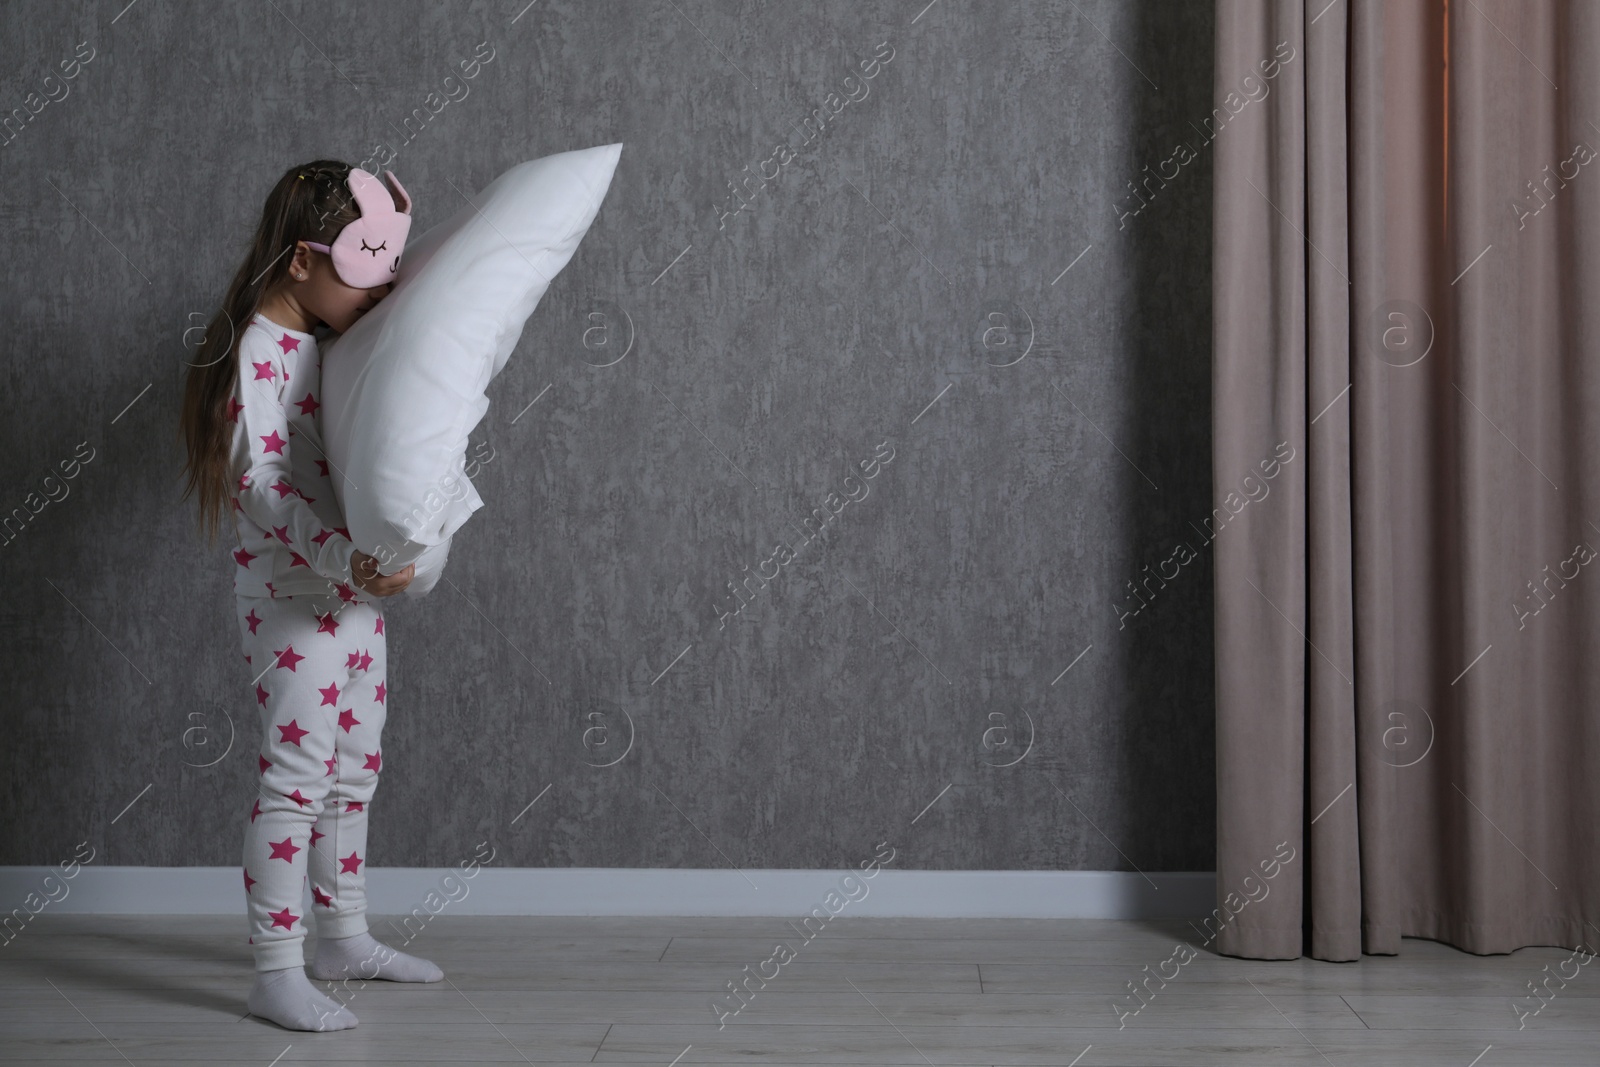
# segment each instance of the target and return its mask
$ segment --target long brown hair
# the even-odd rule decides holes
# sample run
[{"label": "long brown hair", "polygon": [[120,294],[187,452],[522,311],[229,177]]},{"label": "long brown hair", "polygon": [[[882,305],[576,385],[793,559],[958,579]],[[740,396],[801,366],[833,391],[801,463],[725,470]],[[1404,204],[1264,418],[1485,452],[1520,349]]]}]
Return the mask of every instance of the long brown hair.
[{"label": "long brown hair", "polygon": [[188,367],[180,418],[180,434],[185,440],[187,456],[183,469],[187,477],[181,500],[197,494],[201,532],[214,544],[233,489],[230,483],[231,435],[226,412],[237,385],[239,335],[252,320],[263,297],[287,276],[295,241],[305,239],[330,244],[344,226],[361,215],[345,184],[352,166],[339,160],[321,159],[285,170],[268,195],[248,253],[230,282],[220,308],[211,319]]}]

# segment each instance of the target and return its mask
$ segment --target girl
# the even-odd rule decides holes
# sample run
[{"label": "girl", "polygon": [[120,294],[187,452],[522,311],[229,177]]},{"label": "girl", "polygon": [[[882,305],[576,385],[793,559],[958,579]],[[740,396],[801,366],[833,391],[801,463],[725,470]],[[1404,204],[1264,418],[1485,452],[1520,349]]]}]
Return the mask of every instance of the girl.
[{"label": "girl", "polygon": [[[256,976],[247,1000],[249,1012],[295,1030],[346,1029],[358,1023],[348,1008],[317,991],[302,969],[306,921],[314,914],[319,935],[310,974],[321,981],[352,977],[431,982],[444,977],[436,965],[377,943],[367,931],[365,887],[368,811],[383,760],[379,740],[386,713],[384,618],[377,600],[403,591],[415,568],[383,576],[374,557],[354,548],[334,496],[318,423],[321,362],[314,328],[321,323],[340,334],[388,293],[410,219],[410,200],[391,173],[388,186],[338,160],[318,160],[286,171],[268,195],[249,254],[235,275],[188,371],[181,420],[187,449],[185,498],[196,491],[202,530],[213,543],[224,510],[230,507],[237,540],[233,557],[236,619],[262,728],[258,791],[244,824],[243,881]],[[312,905],[301,907],[305,882],[310,881]]]}]

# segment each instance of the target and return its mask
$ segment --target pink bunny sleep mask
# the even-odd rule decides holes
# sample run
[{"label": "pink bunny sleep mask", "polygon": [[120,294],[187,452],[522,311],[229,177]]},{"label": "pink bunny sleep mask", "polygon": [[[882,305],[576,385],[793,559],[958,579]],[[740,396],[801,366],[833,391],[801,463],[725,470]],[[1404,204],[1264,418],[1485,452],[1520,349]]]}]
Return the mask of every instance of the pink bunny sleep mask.
[{"label": "pink bunny sleep mask", "polygon": [[[384,178],[393,189],[395,196],[374,176],[359,168],[352,168],[346,181],[361,212],[360,217],[345,225],[331,246],[306,240],[306,246],[330,255],[336,273],[344,284],[354,288],[369,289],[393,282],[411,223],[411,200],[393,172],[384,171]],[[396,198],[402,207],[395,209]]]}]

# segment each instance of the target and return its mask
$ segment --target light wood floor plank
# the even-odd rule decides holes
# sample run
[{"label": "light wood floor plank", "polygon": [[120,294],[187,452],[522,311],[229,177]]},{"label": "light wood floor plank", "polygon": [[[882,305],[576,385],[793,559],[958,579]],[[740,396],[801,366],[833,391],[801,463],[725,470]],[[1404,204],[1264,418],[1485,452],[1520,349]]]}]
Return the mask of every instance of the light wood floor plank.
[{"label": "light wood floor plank", "polygon": [[[373,916],[375,936],[441,964],[447,983],[320,983],[349,1004],[362,1025],[340,1034],[298,1034],[246,1015],[244,1000],[254,974],[240,916],[41,916],[0,952],[0,1064],[284,1064],[305,1062],[427,1064],[536,1063],[543,1067],[604,1063],[692,1064],[1066,1066],[1089,1067],[1265,1067],[1269,1065],[1469,1067],[1561,1067],[1600,1064],[1600,972],[1581,971],[1538,1015],[1519,1020],[1512,1004],[1569,951],[1535,947],[1504,956],[1475,957],[1435,942],[1407,939],[1398,957],[1366,957],[1355,963],[1236,960],[1205,951],[1162,980],[1154,978],[1178,941],[1198,946],[1202,939],[1185,922],[837,919],[803,943],[785,919],[473,917],[443,912],[402,945],[398,917]],[[719,1026],[710,1003],[766,959],[778,938],[799,952]],[[1142,1001],[1133,1000],[1128,984],[1145,979]]]}]

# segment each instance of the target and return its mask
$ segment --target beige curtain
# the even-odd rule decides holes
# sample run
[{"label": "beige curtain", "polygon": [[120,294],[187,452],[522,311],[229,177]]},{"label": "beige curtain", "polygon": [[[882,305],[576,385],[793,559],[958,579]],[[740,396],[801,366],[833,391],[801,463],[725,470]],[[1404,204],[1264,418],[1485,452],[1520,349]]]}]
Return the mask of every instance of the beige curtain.
[{"label": "beige curtain", "polygon": [[1217,950],[1237,957],[1345,959],[1399,952],[1404,935],[1437,939],[1474,953],[1505,953],[1526,945],[1600,946],[1600,365],[1600,3],[1529,0],[1220,0],[1216,28],[1214,140],[1214,430],[1218,840]]}]

